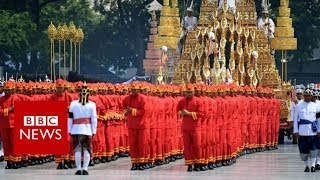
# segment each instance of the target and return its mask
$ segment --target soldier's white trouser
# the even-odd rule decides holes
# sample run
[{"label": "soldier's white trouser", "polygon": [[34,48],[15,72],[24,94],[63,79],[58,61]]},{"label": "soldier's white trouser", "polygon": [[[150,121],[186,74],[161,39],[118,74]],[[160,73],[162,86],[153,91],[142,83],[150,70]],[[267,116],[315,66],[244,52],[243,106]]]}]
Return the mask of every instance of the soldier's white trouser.
[{"label": "soldier's white trouser", "polygon": [[[316,163],[317,160],[318,150],[313,150],[308,154],[304,154],[300,153],[301,160],[304,161],[306,167],[307,166],[314,167]],[[309,164],[309,160],[308,158],[310,157],[311,164]]]},{"label": "soldier's white trouser", "polygon": [[[75,161],[77,168],[77,170],[81,170],[81,165],[82,151],[82,147],[79,145],[75,150]],[[87,172],[89,164],[90,160],[90,155],[88,151],[85,147],[83,147],[84,157],[83,166],[83,170],[86,170]]]}]

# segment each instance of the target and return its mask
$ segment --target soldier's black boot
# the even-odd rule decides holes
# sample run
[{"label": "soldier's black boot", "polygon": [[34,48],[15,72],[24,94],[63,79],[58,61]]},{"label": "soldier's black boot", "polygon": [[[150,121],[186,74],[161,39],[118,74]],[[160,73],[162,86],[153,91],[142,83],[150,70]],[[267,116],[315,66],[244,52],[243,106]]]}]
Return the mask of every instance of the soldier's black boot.
[{"label": "soldier's black boot", "polygon": [[68,164],[70,163],[68,161],[64,161],[63,164],[63,169],[68,169],[69,168]]},{"label": "soldier's black boot", "polygon": [[104,156],[101,160],[101,163],[106,163],[107,162],[107,158],[105,157]]},{"label": "soldier's black boot", "polygon": [[83,170],[82,173],[82,175],[89,175],[88,171],[87,170]]},{"label": "soldier's black boot", "polygon": [[210,170],[214,170],[213,164],[211,162],[208,166],[209,171]]},{"label": "soldier's black boot", "polygon": [[77,170],[75,174],[76,175],[82,175],[82,171],[81,170]]},{"label": "soldier's black boot", "polygon": [[315,170],[320,170],[320,165],[318,164],[316,164],[315,168],[317,169]]},{"label": "soldier's black boot", "polygon": [[95,164],[93,160],[90,160],[89,166],[94,166]]},{"label": "soldier's black boot", "polygon": [[316,170],[314,166],[311,167],[311,172],[316,172]]},{"label": "soldier's black boot", "polygon": [[192,172],[193,171],[192,166],[193,165],[188,165],[188,169],[187,170],[188,172]]},{"label": "soldier's black boot", "polygon": [[131,170],[137,170],[138,169],[137,164],[132,164],[132,166]]},{"label": "soldier's black boot", "polygon": [[138,170],[145,170],[145,166],[142,164],[138,164],[138,168],[137,166]]},{"label": "soldier's black boot", "polygon": [[5,169],[12,169],[12,162],[11,161],[7,161],[7,165],[6,165]]},{"label": "soldier's black boot", "polygon": [[200,171],[200,168],[198,164],[195,164],[193,170],[194,171]]},{"label": "soldier's black boot", "polygon": [[57,167],[57,169],[63,169],[63,165],[62,162],[60,162]]},{"label": "soldier's black boot", "polygon": [[306,166],[304,172],[310,172],[310,170],[309,166]]},{"label": "soldier's black boot", "polygon": [[109,156],[106,160],[106,162],[111,162],[112,161],[110,157]]}]

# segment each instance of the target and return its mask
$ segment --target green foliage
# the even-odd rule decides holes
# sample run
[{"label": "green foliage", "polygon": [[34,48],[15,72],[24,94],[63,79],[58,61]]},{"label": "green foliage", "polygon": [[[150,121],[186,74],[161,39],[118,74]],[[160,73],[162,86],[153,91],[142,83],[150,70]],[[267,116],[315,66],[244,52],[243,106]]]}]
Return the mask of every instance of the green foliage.
[{"label": "green foliage", "polygon": [[[32,40],[30,38],[30,34],[34,33],[35,31],[35,24],[32,22],[30,18],[29,13],[25,12],[21,13],[14,13],[10,11],[0,10],[0,49],[6,53],[12,55],[13,59],[21,56],[22,51],[29,46]],[[9,59],[1,59],[1,61],[7,60]]]},{"label": "green foliage", "polygon": [[[147,12],[146,5],[153,1],[151,0],[48,0],[28,0],[24,1],[14,0],[0,0],[0,20],[0,50],[11,55],[12,59],[17,63],[22,62],[24,68],[22,72],[39,73],[49,73],[50,46],[46,31],[51,20],[57,26],[66,22],[68,25],[71,20],[78,27],[80,26],[83,30],[85,37],[81,50],[82,72],[89,73],[93,68],[102,65],[106,68],[102,72],[112,65],[118,69],[126,69],[131,63],[141,71],[149,33],[151,15]],[[295,30],[295,35],[298,39],[298,50],[291,52],[295,60],[303,61],[312,59],[314,49],[318,47],[320,39],[320,4],[315,0],[296,1],[291,0],[291,13]],[[186,8],[190,6],[191,0],[178,0],[179,4],[180,16],[182,17]],[[273,13],[272,14],[273,20],[277,14],[279,4],[279,0],[271,0]],[[199,15],[201,0],[195,0],[194,4],[195,16]],[[260,9],[261,0],[256,0],[257,12],[260,13]],[[33,61],[28,65],[27,54],[31,54]],[[98,68],[92,73],[99,73]],[[158,0],[161,4],[164,0]],[[4,56],[0,56],[2,61]]]}]

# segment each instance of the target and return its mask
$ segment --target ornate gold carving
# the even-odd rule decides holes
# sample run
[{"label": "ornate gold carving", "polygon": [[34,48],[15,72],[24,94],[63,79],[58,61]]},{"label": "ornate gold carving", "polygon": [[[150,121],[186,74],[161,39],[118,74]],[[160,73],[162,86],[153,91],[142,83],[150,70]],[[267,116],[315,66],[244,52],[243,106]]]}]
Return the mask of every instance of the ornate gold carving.
[{"label": "ornate gold carving", "polygon": [[275,37],[294,37],[294,29],[290,27],[276,27],[275,30]]},{"label": "ornate gold carving", "polygon": [[287,7],[279,7],[279,17],[290,17],[291,11],[291,9]]},{"label": "ornate gold carving", "polygon": [[161,16],[171,16],[171,8],[168,6],[163,6],[161,12]]},{"label": "ornate gold carving", "polygon": [[161,35],[171,36],[175,35],[174,32],[174,27],[170,26],[159,26],[158,29],[158,33],[161,37]]},{"label": "ornate gold carving", "polygon": [[275,38],[271,39],[271,48],[277,50],[296,50],[297,48],[297,38],[282,38],[278,37],[280,38]]},{"label": "ornate gold carving", "polygon": [[280,6],[285,7],[289,7],[289,0],[280,0]]},{"label": "ornate gold carving", "polygon": [[292,27],[292,18],[284,17],[278,17],[277,20],[277,26],[282,27]]},{"label": "ornate gold carving", "polygon": [[177,45],[178,41],[178,39],[174,37],[159,37],[155,39],[154,43],[157,48],[160,48],[165,45],[170,49],[175,49]]}]

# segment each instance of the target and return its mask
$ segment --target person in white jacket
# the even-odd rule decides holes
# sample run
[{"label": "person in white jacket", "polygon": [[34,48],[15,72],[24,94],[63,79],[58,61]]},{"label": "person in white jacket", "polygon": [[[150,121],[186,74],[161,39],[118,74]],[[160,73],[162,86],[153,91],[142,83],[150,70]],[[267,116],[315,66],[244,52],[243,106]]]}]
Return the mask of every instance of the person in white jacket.
[{"label": "person in white jacket", "polygon": [[[89,95],[89,91],[87,86],[85,82],[83,83],[82,89],[80,93],[80,100],[72,101],[69,107],[68,129],[68,133],[72,136],[73,145],[75,153],[75,160],[77,168],[76,175],[88,175],[88,166],[90,161],[91,149],[91,143],[92,137],[96,134],[97,130],[97,121],[96,104],[93,102],[88,100]],[[83,153],[83,169],[81,169],[81,165],[82,151]]]},{"label": "person in white jacket", "polygon": [[[296,112],[294,115],[294,133],[298,140],[298,145],[301,159],[305,164],[305,168],[304,172],[316,172],[315,168],[317,155],[318,152],[317,147],[319,143],[319,140],[317,136],[320,132],[319,123],[317,120],[317,115],[319,114],[320,110],[319,106],[315,103],[311,101],[312,97],[312,90],[306,89],[304,93],[304,102],[297,105]],[[309,157],[311,163],[309,165]]]}]

